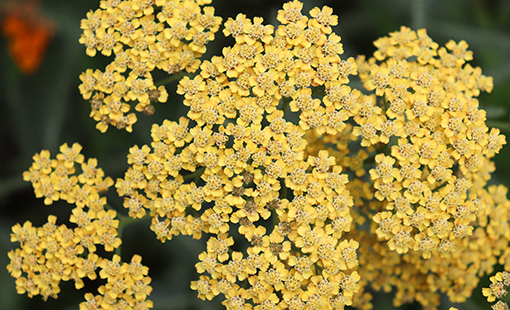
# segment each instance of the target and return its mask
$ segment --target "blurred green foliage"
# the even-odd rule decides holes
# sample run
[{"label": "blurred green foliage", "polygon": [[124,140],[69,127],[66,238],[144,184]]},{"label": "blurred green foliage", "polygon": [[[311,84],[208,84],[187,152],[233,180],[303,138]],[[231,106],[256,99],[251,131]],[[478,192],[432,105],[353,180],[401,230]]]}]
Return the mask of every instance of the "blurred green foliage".
[{"label": "blurred green foliage", "polygon": [[[130,146],[150,143],[150,126],[165,119],[175,120],[185,113],[181,97],[175,94],[177,81],[166,86],[170,95],[168,103],[157,106],[155,116],[140,116],[131,134],[111,127],[104,135],[95,129],[95,121],[89,118],[90,107],[78,92],[79,74],[89,68],[103,68],[110,60],[100,55],[92,58],[85,55],[85,48],[78,43],[81,32],[80,21],[88,11],[98,9],[98,0],[69,1],[65,0],[41,0],[43,13],[55,21],[58,28],[39,70],[31,76],[22,76],[7,53],[5,38],[0,37],[0,297],[2,309],[77,309],[86,291],[94,291],[94,287],[87,286],[84,290],[76,291],[71,282],[63,282],[58,300],[49,300],[45,303],[37,296],[31,299],[24,295],[17,295],[14,282],[5,268],[8,263],[7,252],[16,245],[10,243],[9,234],[13,225],[29,220],[36,226],[42,225],[51,213],[62,219],[69,218],[70,207],[60,202],[48,207],[35,198],[30,183],[23,182],[21,174],[30,167],[33,154],[46,148],[56,155],[60,144],[79,142],[86,157],[95,157],[106,174],[115,179],[122,176],[127,167],[126,156]],[[339,25],[333,30],[342,37],[346,56],[369,55],[374,51],[372,41],[406,25],[413,29],[426,28],[430,37],[442,46],[451,38],[455,41],[466,40],[474,53],[473,66],[480,66],[484,74],[495,78],[493,93],[480,95],[481,105],[487,112],[489,126],[499,127],[505,135],[510,136],[510,0],[376,0],[308,1],[304,0],[304,11],[323,5],[331,6],[339,17]],[[221,309],[220,301],[202,302],[189,287],[189,281],[198,278],[194,269],[198,254],[205,248],[205,242],[182,236],[162,245],[148,228],[148,221],[142,221],[125,229],[122,252],[129,257],[136,253],[142,255],[144,264],[149,266],[154,290],[150,298],[155,304],[154,309]],[[251,0],[237,1],[214,0],[212,4],[216,9],[216,14],[226,19],[243,12],[249,17],[262,16],[266,23],[276,23],[276,12],[285,1]],[[497,170],[492,181],[510,186],[510,147],[506,146],[496,158]],[[221,53],[221,49],[233,43],[219,32],[215,40],[209,44],[204,60]],[[460,309],[489,309],[480,288],[473,292],[473,297],[464,305],[455,305]],[[374,292],[376,309],[392,309],[391,297]],[[122,209],[122,202],[111,189],[108,197],[110,204]],[[418,305],[401,306],[401,309],[416,309]],[[480,287],[487,286],[488,280],[483,279]],[[451,306],[445,298],[445,309]]]}]

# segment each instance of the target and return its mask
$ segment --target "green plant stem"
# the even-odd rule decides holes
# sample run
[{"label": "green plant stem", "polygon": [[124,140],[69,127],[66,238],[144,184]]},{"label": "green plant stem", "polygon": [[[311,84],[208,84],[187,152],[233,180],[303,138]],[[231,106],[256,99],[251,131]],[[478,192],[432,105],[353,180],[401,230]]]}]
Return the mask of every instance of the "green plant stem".
[{"label": "green plant stem", "polygon": [[280,178],[282,186],[281,199],[287,199],[287,188],[285,184],[285,180],[281,180]]},{"label": "green plant stem", "polygon": [[200,177],[205,170],[205,167],[198,169],[194,172],[190,174],[183,176],[183,178],[185,181],[193,179],[196,180],[197,177]]},{"label": "green plant stem", "polygon": [[107,203],[107,204],[104,205],[104,208],[107,210],[112,210],[116,212],[118,211],[114,208],[114,207]]},{"label": "green plant stem", "polygon": [[155,82],[155,86],[159,86],[169,84],[177,80],[179,80],[188,74],[185,74],[187,73],[181,72],[170,76],[169,77],[159,81],[156,84]]},{"label": "green plant stem", "polygon": [[284,114],[287,109],[292,99],[293,98],[283,98],[282,101],[282,106],[281,110],[282,112],[283,110]]},{"label": "green plant stem", "polygon": [[442,181],[444,182],[435,188],[431,190],[433,191],[431,192],[435,193],[439,191],[440,189],[444,187],[448,184],[449,184],[448,182],[444,181]]},{"label": "green plant stem", "polygon": [[[125,227],[137,222],[138,222],[147,218],[147,215],[141,218],[133,218],[124,215],[118,214],[117,217],[119,221],[119,225],[117,229],[118,233],[118,237],[122,240],[122,235],[125,228]],[[121,249],[122,245],[120,245],[115,249],[114,254],[119,255],[121,258]]]}]

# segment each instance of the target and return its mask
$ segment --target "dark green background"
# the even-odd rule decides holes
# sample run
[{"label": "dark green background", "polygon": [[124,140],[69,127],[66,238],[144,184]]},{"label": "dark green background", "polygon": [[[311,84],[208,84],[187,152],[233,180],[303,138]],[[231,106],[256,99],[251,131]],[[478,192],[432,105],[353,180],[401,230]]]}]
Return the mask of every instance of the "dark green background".
[{"label": "dark green background", "polygon": [[[167,104],[156,106],[156,114],[150,118],[140,114],[132,134],[111,128],[103,135],[95,129],[96,122],[88,117],[90,106],[78,92],[79,74],[89,68],[103,69],[110,60],[100,55],[93,58],[86,56],[84,47],[78,43],[81,32],[80,21],[88,11],[97,9],[100,1],[82,0],[42,0],[42,12],[56,21],[58,29],[39,71],[29,77],[21,75],[7,54],[5,37],[0,39],[0,309],[77,309],[86,290],[76,291],[71,282],[63,282],[58,300],[49,299],[45,304],[38,295],[32,299],[16,294],[14,280],[5,269],[8,262],[7,252],[16,245],[10,243],[9,236],[12,225],[29,220],[35,225],[42,225],[49,214],[55,214],[62,220],[68,218],[71,207],[62,201],[48,207],[35,197],[30,183],[23,182],[21,174],[30,167],[33,154],[47,148],[54,157],[60,144],[79,142],[86,157],[96,157],[106,174],[115,179],[122,176],[127,167],[126,157],[129,147],[135,144],[142,145],[150,142],[150,128],[153,123],[161,123],[163,119],[175,119],[186,112],[181,107],[182,97],[175,95],[176,82],[167,86],[170,98]],[[489,123],[501,128],[504,134],[510,135],[509,113],[510,103],[510,1],[470,0],[403,0],[315,1],[307,0],[304,6],[304,13],[315,6],[330,5],[339,17],[339,25],[333,29],[343,39],[345,56],[370,55],[374,50],[372,43],[376,38],[398,30],[402,24],[417,29],[425,27],[433,39],[442,46],[450,39],[457,41],[466,40],[474,54],[473,66],[481,66],[484,74],[495,77],[493,93],[480,95],[481,106],[487,110]],[[128,257],[136,253],[142,255],[144,264],[149,265],[154,289],[150,299],[155,303],[154,309],[219,309],[219,301],[203,302],[196,298],[196,293],[189,289],[189,281],[197,278],[194,268],[198,253],[205,249],[204,241],[198,241],[182,236],[162,245],[148,228],[148,220],[127,227],[124,235],[123,256]],[[237,1],[215,0],[212,5],[216,8],[216,14],[226,19],[244,13],[251,18],[258,16],[264,17],[266,23],[276,24],[276,13],[284,2],[247,0]],[[496,158],[497,169],[492,181],[510,186],[510,147],[506,147]],[[222,47],[233,43],[219,32],[215,41],[209,44],[204,60],[221,53]],[[473,292],[474,297],[466,304],[458,305],[459,309],[490,309],[489,305],[481,295],[481,288]],[[392,309],[390,297],[376,294],[374,299],[375,309]],[[122,200],[111,190],[108,197],[111,204],[121,206]],[[401,307],[401,309],[414,309],[420,307],[415,304]],[[450,306],[445,298],[444,310]],[[482,284],[486,285],[488,280],[483,278]]]}]

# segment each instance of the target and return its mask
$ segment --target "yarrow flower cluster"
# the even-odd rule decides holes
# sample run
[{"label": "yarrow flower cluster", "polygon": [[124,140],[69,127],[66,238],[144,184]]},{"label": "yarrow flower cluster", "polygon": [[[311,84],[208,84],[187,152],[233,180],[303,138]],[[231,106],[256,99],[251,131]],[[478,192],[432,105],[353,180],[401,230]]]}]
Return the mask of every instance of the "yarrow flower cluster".
[{"label": "yarrow flower cluster", "polygon": [[[323,150],[315,156],[305,156],[307,141],[302,137],[309,128],[336,133],[346,125],[341,121],[347,119],[332,104],[326,105],[312,93],[312,87],[338,87],[348,82],[348,76],[357,72],[354,59],[342,60],[339,55],[343,53],[340,37],[330,31],[337,21],[330,8],[312,9],[310,18],[301,13],[302,4],[296,1],[285,4],[277,18],[282,24],[275,32],[273,26],[262,24],[262,18],[247,19],[244,13],[226,21],[224,33],[235,38],[235,46],[223,48],[223,55],[203,62],[200,73],[193,79],[183,77],[176,92],[184,95],[184,104],[190,107],[188,115],[177,122],[167,121],[152,128],[153,145],[132,148],[127,160],[131,165],[124,178],[117,180],[116,186],[119,194],[125,197],[125,205],[131,216],[142,217],[147,210],[153,218],[151,228],[162,242],[180,233],[200,238],[204,232],[211,235],[196,267],[202,277],[191,284],[202,299],[210,299],[219,294],[224,295],[226,308],[239,309],[250,307],[299,309],[305,305],[312,309],[352,304],[352,297],[359,289],[359,275],[356,270],[358,241],[340,238],[351,229],[352,219],[350,212],[353,202],[346,187],[347,178],[334,158]],[[233,224],[251,245],[243,252],[229,250],[235,241],[229,233]],[[300,124],[296,125],[285,119],[282,105],[290,106],[292,111],[299,112]],[[245,289],[240,282],[249,283]]]},{"label": "yarrow flower cluster", "polygon": [[96,127],[102,132],[106,131],[109,125],[132,132],[132,126],[137,120],[135,113],[128,113],[131,109],[130,101],[134,103],[135,110],[151,116],[154,112],[154,103],[167,101],[168,95],[164,86],[157,87],[153,80],[152,71],[158,69],[172,75],[184,70],[189,73],[196,71],[201,63],[199,59],[206,50],[207,43],[213,40],[221,22],[221,18],[214,15],[214,8],[206,5],[211,0],[134,0],[130,1],[104,0],[100,2],[100,8],[87,14],[87,18],[82,20],[81,25],[83,33],[79,41],[87,47],[87,55],[94,57],[99,50],[105,56],[115,55],[115,59],[102,71],[89,69],[80,76],[82,83],[79,88],[84,100],[90,100],[92,110],[91,115],[98,123]]},{"label": "yarrow flower cluster", "polygon": [[[285,3],[277,16],[280,25],[264,25],[262,17],[248,18],[243,13],[225,21],[223,33],[236,41],[210,60],[182,63],[173,51],[203,53],[206,47],[197,43],[194,36],[211,36],[219,29],[220,19],[213,16],[213,9],[194,1],[106,1],[82,23],[84,42],[97,42],[86,52],[116,53],[116,59],[104,73],[88,71],[82,75],[81,94],[99,105],[93,112],[103,132],[107,123],[117,125],[130,106],[120,101],[138,100],[137,111],[147,109],[156,90],[150,72],[154,67],[168,71],[198,71],[196,77],[184,76],[176,89],[189,109],[186,116],[151,126],[152,144],[131,147],[127,159],[130,168],[114,184],[131,219],[152,218],[150,228],[162,243],[180,234],[207,239],[206,249],[199,255],[196,267],[199,277],[190,285],[204,301],[222,295],[226,309],[344,309],[345,305],[367,310],[373,308],[371,290],[395,293],[394,306],[417,301],[426,309],[436,309],[444,292],[453,303],[467,300],[483,275],[492,273],[497,262],[510,269],[509,203],[506,186],[488,184],[495,167],[491,160],[507,142],[503,134],[485,124],[486,116],[477,99],[481,91],[492,91],[492,79],[467,63],[474,58],[466,42],[449,42],[442,48],[423,30],[413,31],[405,27],[376,41],[374,57],[342,58],[343,46],[331,27],[338,24],[338,18],[327,5],[304,14],[299,0]],[[49,204],[60,198],[76,206],[69,221],[78,225],[72,238],[77,259],[69,263],[66,279],[97,275],[81,271],[78,261],[95,253],[95,244],[102,244],[108,252],[120,246],[115,211],[105,209],[106,200],[98,195],[113,184],[91,160],[86,164],[77,144],[70,148],[64,145],[54,161],[46,150],[34,156],[34,165],[23,176],[34,183],[35,193]],[[144,300],[151,290],[147,270],[136,255],[128,265],[116,254],[111,260],[92,257],[106,284],[99,288],[99,295],[86,295],[82,308],[128,306],[137,309],[150,308],[153,303]],[[52,239],[27,223],[13,227],[12,241],[20,241],[22,248],[10,253],[9,272],[18,279],[18,292],[49,297],[58,285],[37,286],[48,249],[31,245]],[[498,273],[484,293],[490,303],[506,294],[506,273]],[[366,90],[351,89],[349,80],[358,74]],[[109,34],[117,41],[109,50],[99,43]],[[148,81],[146,92],[136,93],[136,81]],[[159,65],[150,60],[153,51],[164,55]],[[81,164],[83,173],[75,177],[74,163]],[[109,215],[110,229],[102,228],[104,217]],[[55,239],[60,249],[66,247],[61,236]],[[133,27],[132,36],[124,35],[126,25]],[[127,57],[123,71],[118,65],[121,57]],[[508,309],[500,300],[493,309]],[[25,256],[34,254],[35,268]],[[93,236],[85,238],[78,234],[83,230]],[[109,110],[114,101],[120,112]],[[151,24],[155,33],[145,33]],[[144,40],[146,49],[136,47]],[[157,96],[167,96],[162,88]],[[128,78],[121,75],[129,68]],[[136,74],[145,65],[143,74]]]},{"label": "yarrow flower cluster", "polygon": [[[74,280],[76,289],[83,289],[85,277],[91,280],[106,279],[106,283],[98,288],[99,294],[95,296],[90,293],[85,294],[86,302],[80,303],[80,309],[107,309],[113,307],[139,309],[147,309],[152,307],[152,302],[145,299],[152,290],[149,284],[152,280],[147,276],[148,268],[142,265],[140,256],[134,255],[130,263],[121,263],[119,255],[113,255],[112,259],[103,258],[98,255],[98,246],[109,252],[114,251],[122,242],[118,235],[119,220],[116,211],[107,208],[106,197],[101,197],[114,182],[110,177],[105,178],[102,169],[97,167],[97,159],[85,160],[79,144],[75,143],[70,147],[66,144],[62,145],[55,159],[51,159],[49,151],[44,150],[33,157],[34,162],[30,170],[23,174],[24,180],[32,182],[37,197],[44,198],[45,204],[49,205],[58,200],[63,200],[76,206],[71,210],[69,221],[72,227],[63,224],[58,226],[56,216],[50,215],[47,222],[41,227],[35,227],[28,221],[22,225],[18,224],[12,228],[11,242],[19,242],[21,248],[10,251],[8,255],[11,261],[7,268],[11,275],[16,278],[16,289],[19,294],[25,293],[30,297],[41,295],[45,301],[49,297],[56,298],[60,291],[60,282]],[[76,166],[81,167],[81,173],[76,175]]]},{"label": "yarrow flower cluster", "polygon": [[[417,33],[403,26],[401,30],[374,42],[378,49],[374,54],[374,58],[360,64],[360,76],[368,90],[375,90],[377,103],[371,102],[361,106],[364,116],[352,132],[362,139],[361,146],[386,144],[388,152],[375,155],[375,168],[370,170],[376,197],[383,205],[374,204],[376,214],[373,220],[379,225],[376,231],[378,237],[386,239],[391,249],[404,254],[411,248],[422,253],[423,258],[428,258],[433,251],[438,251],[444,256],[452,250],[457,242],[472,233],[473,228],[470,224],[483,212],[479,197],[493,169],[490,159],[507,142],[497,129],[489,130],[485,123],[485,111],[480,109],[477,97],[481,90],[492,91],[492,79],[482,75],[480,68],[473,68],[465,62],[472,59],[472,52],[466,50],[468,45],[463,41],[457,44],[451,40],[445,48],[439,48],[422,30]],[[403,233],[413,238],[400,243],[394,237]]]},{"label": "yarrow flower cluster", "polygon": [[489,288],[483,288],[482,290],[483,296],[487,297],[487,301],[491,303],[497,299],[497,302],[491,306],[493,310],[508,310],[509,308],[508,304],[504,299],[507,294],[507,290],[510,285],[510,273],[505,271],[501,272],[497,272],[494,276],[490,277],[491,284],[490,284]]},{"label": "yarrow flower cluster", "polygon": [[[506,262],[508,240],[506,223],[509,204],[504,186],[486,186],[495,167],[490,160],[506,142],[504,136],[496,129],[489,130],[485,123],[485,111],[479,109],[477,97],[482,90],[492,90],[492,79],[481,74],[481,70],[465,63],[473,57],[465,42],[455,43],[451,41],[442,49],[426,35],[425,29],[415,32],[403,26],[402,29],[376,41],[377,50],[371,59],[357,58],[358,71],[366,89],[376,93],[362,98],[361,104],[356,105],[354,116],[342,134],[331,137],[312,133],[307,140],[313,141],[317,148],[339,153],[335,158],[342,158],[347,172],[358,179],[346,184],[355,202],[353,211],[371,222],[370,234],[361,233],[359,226],[346,236],[359,241],[361,286],[367,281],[375,290],[391,291],[392,287],[398,289],[393,303],[398,306],[414,299],[425,307],[436,307],[439,303],[439,290],[448,294],[452,301],[463,302],[477,285],[479,276],[491,272],[497,257]],[[367,179],[363,168],[371,168]],[[406,277],[394,276],[405,273]],[[325,100],[331,95],[326,92]],[[474,239],[479,246],[473,246]]]},{"label": "yarrow flower cluster", "polygon": [[[485,123],[485,111],[481,110],[476,96],[482,91],[492,91],[492,79],[481,74],[481,69],[472,67],[466,62],[473,58],[464,40],[457,44],[451,41],[441,48],[427,36],[425,30],[413,31],[404,27],[399,31],[377,40],[375,44],[378,49],[367,62],[362,56],[358,60],[360,77],[367,89],[375,92],[373,99],[360,105],[352,133],[361,140],[360,145],[368,150],[374,166],[370,171],[370,180],[365,180],[377,201],[366,200],[361,213],[372,218],[371,233],[376,235],[378,240],[357,240],[365,246],[360,250],[369,263],[370,259],[383,259],[389,263],[370,267],[360,263],[360,273],[376,283],[392,284],[398,288],[394,302],[398,305],[412,298],[427,306],[437,306],[440,296],[431,292],[430,284],[448,294],[452,301],[463,302],[477,284],[477,276],[492,271],[493,264],[484,264],[505,252],[501,259],[506,260],[508,239],[504,234],[509,203],[506,197],[507,188],[500,186],[486,186],[495,167],[490,160],[506,142],[504,136],[496,129],[489,130]],[[390,277],[399,272],[409,273],[416,284],[410,285],[407,279]],[[389,255],[387,249],[373,243],[387,240],[387,248],[402,255]],[[479,244],[484,247],[473,246],[473,238]]]}]

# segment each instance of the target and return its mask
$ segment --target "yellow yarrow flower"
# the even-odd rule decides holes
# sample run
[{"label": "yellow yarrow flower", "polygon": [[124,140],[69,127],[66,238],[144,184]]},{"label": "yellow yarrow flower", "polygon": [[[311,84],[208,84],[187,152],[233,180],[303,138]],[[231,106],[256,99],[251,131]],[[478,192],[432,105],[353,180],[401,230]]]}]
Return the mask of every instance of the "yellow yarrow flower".
[{"label": "yellow yarrow flower", "polygon": [[206,50],[207,43],[213,40],[222,18],[214,16],[214,8],[205,5],[211,1],[180,1],[176,3],[165,1],[134,1],[125,1],[121,3],[102,1],[100,8],[87,14],[87,18],[82,20],[81,27],[84,32],[79,41],[87,47],[86,54],[92,57],[99,51],[106,56],[115,55],[115,59],[106,68],[105,72],[89,69],[79,77],[83,82],[79,88],[85,100],[90,100],[92,111],[91,116],[98,122],[97,129],[104,133],[110,125],[132,132],[132,126],[137,120],[135,114],[129,112],[132,106],[129,102],[134,102],[135,110],[150,115],[154,113],[154,102],[166,102],[168,95],[163,85],[157,87],[152,80],[152,72],[156,69],[172,74],[185,70],[190,73],[196,71],[200,64],[199,58]]}]

